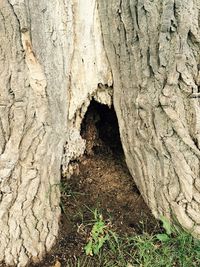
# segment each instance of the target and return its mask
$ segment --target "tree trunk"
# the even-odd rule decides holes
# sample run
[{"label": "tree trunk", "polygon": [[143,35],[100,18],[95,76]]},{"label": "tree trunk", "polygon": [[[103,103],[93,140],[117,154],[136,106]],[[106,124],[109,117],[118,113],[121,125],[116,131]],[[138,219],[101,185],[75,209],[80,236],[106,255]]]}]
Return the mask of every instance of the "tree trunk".
[{"label": "tree trunk", "polygon": [[173,0],[159,1],[119,0],[49,1],[1,0],[0,5],[0,171],[0,260],[10,265],[24,266],[30,261],[38,261],[52,247],[57,235],[60,212],[59,203],[59,188],[61,163],[64,172],[69,173],[70,161],[84,153],[85,144],[80,135],[80,126],[92,98],[111,106],[113,90],[114,105],[118,118],[122,143],[129,169],[143,196],[157,218],[162,214],[169,217],[173,216],[187,229],[191,229],[195,235],[200,236],[200,181],[199,176],[200,142],[200,113],[198,96],[199,76],[199,7],[198,0]]},{"label": "tree trunk", "polygon": [[58,219],[60,214],[59,203],[59,190],[58,185],[60,176],[59,172],[64,140],[64,133],[66,125],[66,106],[60,100],[61,95],[67,104],[66,79],[62,81],[64,74],[62,69],[66,65],[62,61],[64,51],[60,51],[57,47],[53,47],[53,43],[50,39],[51,29],[47,29],[37,12],[41,15],[42,9],[39,3],[33,3],[27,6],[21,1],[11,1],[1,0],[0,5],[0,22],[1,28],[0,35],[1,55],[0,76],[1,89],[0,100],[0,149],[1,153],[0,160],[1,193],[0,212],[0,259],[11,265],[24,266],[31,258],[35,261],[42,258],[43,253],[50,249],[58,232]]},{"label": "tree trunk", "polygon": [[65,151],[64,164],[67,168],[69,161],[84,152],[85,144],[80,135],[80,124],[92,96],[100,101],[110,105],[111,101],[110,91],[103,88],[103,84],[112,85],[112,77],[103,47],[99,21],[95,1],[84,1],[81,6],[74,1],[39,1],[1,0],[0,5],[0,91],[0,189],[0,260],[10,265],[24,266],[30,261],[38,261],[52,246],[57,236],[60,212],[59,203],[59,189],[61,162],[64,149]]},{"label": "tree trunk", "polygon": [[128,167],[139,189],[154,215],[158,218],[162,215],[175,219],[185,228],[200,238],[200,179],[199,175],[200,145],[200,104],[199,99],[200,67],[200,28],[199,24],[200,18],[200,5],[198,0],[167,0],[163,1],[155,0],[148,1],[144,0],[116,0],[112,1],[98,0],[100,17],[106,50],[112,69],[114,84],[114,105],[118,118],[122,142]]}]

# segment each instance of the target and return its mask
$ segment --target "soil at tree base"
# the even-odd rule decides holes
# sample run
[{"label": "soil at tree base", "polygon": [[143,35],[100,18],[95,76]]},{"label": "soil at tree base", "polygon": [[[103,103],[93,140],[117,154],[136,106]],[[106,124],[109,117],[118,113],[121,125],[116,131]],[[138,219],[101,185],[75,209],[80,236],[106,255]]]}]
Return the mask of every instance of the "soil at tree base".
[{"label": "soil at tree base", "polygon": [[[155,230],[158,225],[137,189],[131,176],[128,170],[122,152],[117,155],[110,150],[101,149],[91,156],[84,156],[80,161],[75,172],[76,174],[72,175],[70,179],[63,178],[62,185],[62,197],[61,202],[62,214],[60,224],[60,231],[57,243],[52,250],[46,257],[43,262],[37,265],[30,265],[36,267],[53,266],[58,267],[75,266],[76,259],[85,254],[83,249],[86,244],[90,234],[91,228],[91,221],[94,219],[91,210],[97,209],[101,211],[105,220],[110,220],[114,231],[120,235],[137,233],[140,234],[144,231],[151,232]],[[91,267],[93,266],[91,262]]]},{"label": "soil at tree base", "polygon": [[[120,139],[117,119],[113,108],[109,109],[107,106],[98,104],[93,101],[86,114],[82,127],[82,137],[86,139],[86,148],[89,148],[85,155],[77,161],[71,163],[74,165],[74,174],[68,179],[63,177],[61,184],[61,209],[62,211],[60,223],[60,231],[56,244],[40,264],[30,265],[32,267],[76,267],[78,258],[85,258],[84,246],[87,244],[92,226],[92,221],[94,218],[93,210],[98,209],[101,213],[105,221],[109,222],[114,232],[121,236],[137,234],[141,234],[145,231],[151,233],[159,229],[159,224],[154,218],[139,192],[130,174],[126,165]],[[93,259],[86,266],[91,267],[96,266]]]}]

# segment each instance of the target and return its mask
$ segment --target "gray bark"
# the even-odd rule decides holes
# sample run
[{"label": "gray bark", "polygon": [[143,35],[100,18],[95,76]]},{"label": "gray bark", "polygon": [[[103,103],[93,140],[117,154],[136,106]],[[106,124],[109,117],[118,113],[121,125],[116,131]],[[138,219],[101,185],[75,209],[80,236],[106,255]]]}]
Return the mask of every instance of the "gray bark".
[{"label": "gray bark", "polygon": [[[59,36],[56,44],[51,38],[53,30],[60,26],[61,21],[51,21],[48,11],[43,19],[48,21],[52,28],[47,28],[47,24],[43,23],[41,15],[45,3],[33,1],[28,6],[22,1],[8,1],[2,0],[0,4],[0,33],[1,59],[0,68],[1,82],[0,101],[0,177],[1,181],[0,188],[1,192],[0,213],[0,259],[11,265],[23,266],[31,259],[36,261],[42,258],[43,254],[52,247],[58,232],[58,221],[60,213],[59,204],[59,190],[58,185],[60,177],[59,171],[64,142],[64,134],[66,126],[67,96],[67,85],[63,70],[66,66],[63,54],[65,53],[64,48],[68,46],[64,43],[63,38]],[[63,43],[61,52],[57,42]],[[66,104],[61,103],[65,100]]]},{"label": "gray bark", "polygon": [[25,266],[31,261],[39,261],[55,242],[58,232],[58,225],[60,214],[59,201],[60,195],[59,188],[61,163],[63,163],[63,172],[69,171],[69,161],[84,153],[85,143],[80,136],[80,125],[92,97],[103,103],[111,105],[111,93],[104,84],[112,86],[112,76],[103,46],[99,20],[95,1],[85,1],[79,4],[75,1],[49,1],[1,0],[0,5],[0,121],[0,250],[0,260],[10,265]]},{"label": "gray bark", "polygon": [[145,200],[157,218],[163,215],[176,220],[185,228],[200,238],[200,179],[199,175],[200,143],[200,106],[199,97],[200,74],[199,70],[200,40],[200,28],[199,24],[200,4],[198,0],[167,0],[163,1],[157,0],[152,1],[128,0],[114,1],[98,0],[101,23],[105,46],[112,70],[114,83],[114,104],[120,127],[121,138],[129,169]]},{"label": "gray bark", "polygon": [[163,1],[117,0],[52,1],[2,0],[0,4],[0,237],[0,260],[10,265],[25,266],[31,261],[38,261],[53,245],[57,237],[60,212],[59,201],[60,165],[66,175],[70,175],[70,161],[84,153],[85,142],[80,135],[80,126],[92,98],[110,106],[113,100],[119,123],[120,133],[128,167],[145,200],[157,218],[164,215],[170,218],[174,216],[185,229],[192,229],[194,235],[200,236],[200,182],[199,173],[200,115],[198,91],[200,81],[199,64],[200,41],[199,23],[200,5],[197,0],[167,0]]}]

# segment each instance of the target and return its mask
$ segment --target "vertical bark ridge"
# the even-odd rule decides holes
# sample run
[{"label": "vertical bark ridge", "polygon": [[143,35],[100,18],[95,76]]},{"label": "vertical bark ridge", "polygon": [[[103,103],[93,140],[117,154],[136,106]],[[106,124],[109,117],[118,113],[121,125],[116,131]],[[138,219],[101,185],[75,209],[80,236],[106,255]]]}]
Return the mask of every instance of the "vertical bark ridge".
[{"label": "vertical bark ridge", "polygon": [[199,78],[199,19],[199,3],[195,0],[189,2],[185,0],[181,1],[176,0],[154,1],[139,0],[135,1],[121,0],[112,1],[108,3],[104,0],[98,0],[100,16],[106,51],[111,64],[114,82],[114,103],[119,122],[121,137],[128,166],[140,190],[155,216],[158,217],[162,214],[168,217],[174,217],[180,222],[182,226],[193,231],[194,235],[200,236],[199,227],[200,207],[198,202],[199,190],[199,161],[200,157],[199,142],[199,102],[198,98]]},{"label": "vertical bark ridge", "polygon": [[[2,1],[0,6],[1,22],[4,26],[1,30],[1,85],[1,137],[0,176],[1,180],[0,225],[0,260],[12,265],[25,266],[30,260],[37,261],[52,247],[58,232],[58,222],[60,213],[59,202],[59,187],[60,165],[64,140],[64,134],[66,127],[66,104],[61,105],[59,98],[51,94],[52,89],[48,85],[50,81],[48,74],[50,66],[40,63],[41,58],[38,49],[33,47],[34,36],[31,35],[31,27],[35,27],[37,23],[32,19],[31,24],[27,15],[30,11],[23,1]],[[52,85],[54,89],[61,83],[61,79],[64,75],[62,63],[59,68],[60,79],[56,79]],[[55,118],[52,97],[57,108],[62,109]],[[64,97],[67,97],[66,88],[66,82],[60,87]],[[56,58],[54,54],[52,61]]]},{"label": "vertical bark ridge", "polygon": [[4,261],[10,265],[25,266],[31,261],[35,262],[41,259],[46,252],[50,250],[57,237],[60,212],[59,199],[60,168],[63,155],[63,148],[67,140],[65,153],[68,165],[70,160],[84,152],[84,143],[80,136],[80,124],[92,98],[110,106],[112,102],[112,75],[103,45],[96,0],[87,0],[82,4],[72,0],[64,1],[37,1],[3,0],[0,4],[0,88],[0,191],[0,261]]}]

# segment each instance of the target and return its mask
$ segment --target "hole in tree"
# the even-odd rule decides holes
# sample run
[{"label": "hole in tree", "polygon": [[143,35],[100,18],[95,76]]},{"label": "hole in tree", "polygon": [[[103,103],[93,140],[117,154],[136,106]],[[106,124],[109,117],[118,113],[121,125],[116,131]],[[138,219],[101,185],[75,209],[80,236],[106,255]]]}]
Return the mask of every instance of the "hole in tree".
[{"label": "hole in tree", "polygon": [[92,100],[83,120],[81,128],[81,133],[82,137],[86,140],[86,154],[91,155],[101,153],[114,153],[117,155],[122,155],[123,153],[122,145],[120,139],[119,128],[116,114],[113,106],[110,108],[106,105],[101,104],[93,100]]},{"label": "hole in tree", "polygon": [[[80,175],[72,177],[72,184],[79,185],[79,190],[85,194],[84,200],[86,206],[94,209],[98,206],[106,217],[108,214],[112,216],[115,225],[123,232],[127,232],[135,230],[141,231],[141,227],[140,222],[149,220],[155,222],[138,189],[130,173],[126,164],[121,142],[117,117],[113,105],[110,109],[107,105],[104,105],[92,100],[82,122],[81,129],[82,138],[86,140],[86,149],[85,154],[80,163],[79,169]],[[88,218],[88,211],[86,208],[84,216]],[[153,223],[149,223],[150,229]],[[130,227],[130,221],[133,226],[135,227]]]},{"label": "hole in tree", "polygon": [[[115,111],[113,107],[109,108],[108,106],[100,104],[92,100],[83,120],[81,127],[81,136],[86,140],[87,146],[85,155],[74,163],[77,167],[73,175],[68,179],[63,177],[62,181],[61,196],[61,202],[62,212],[60,228],[60,235],[54,254],[61,255],[64,265],[66,259],[79,257],[80,253],[84,254],[84,247],[88,240],[92,226],[95,222],[94,217],[96,211],[101,214],[106,225],[111,228],[114,232],[123,237],[128,234],[138,233],[142,233],[143,229],[143,225],[146,225],[147,232],[152,232],[157,224],[141,196],[129,172],[125,161],[120,138],[118,123]],[[93,262],[91,266],[99,265]],[[141,222],[145,222],[143,223],[141,228]]]}]

